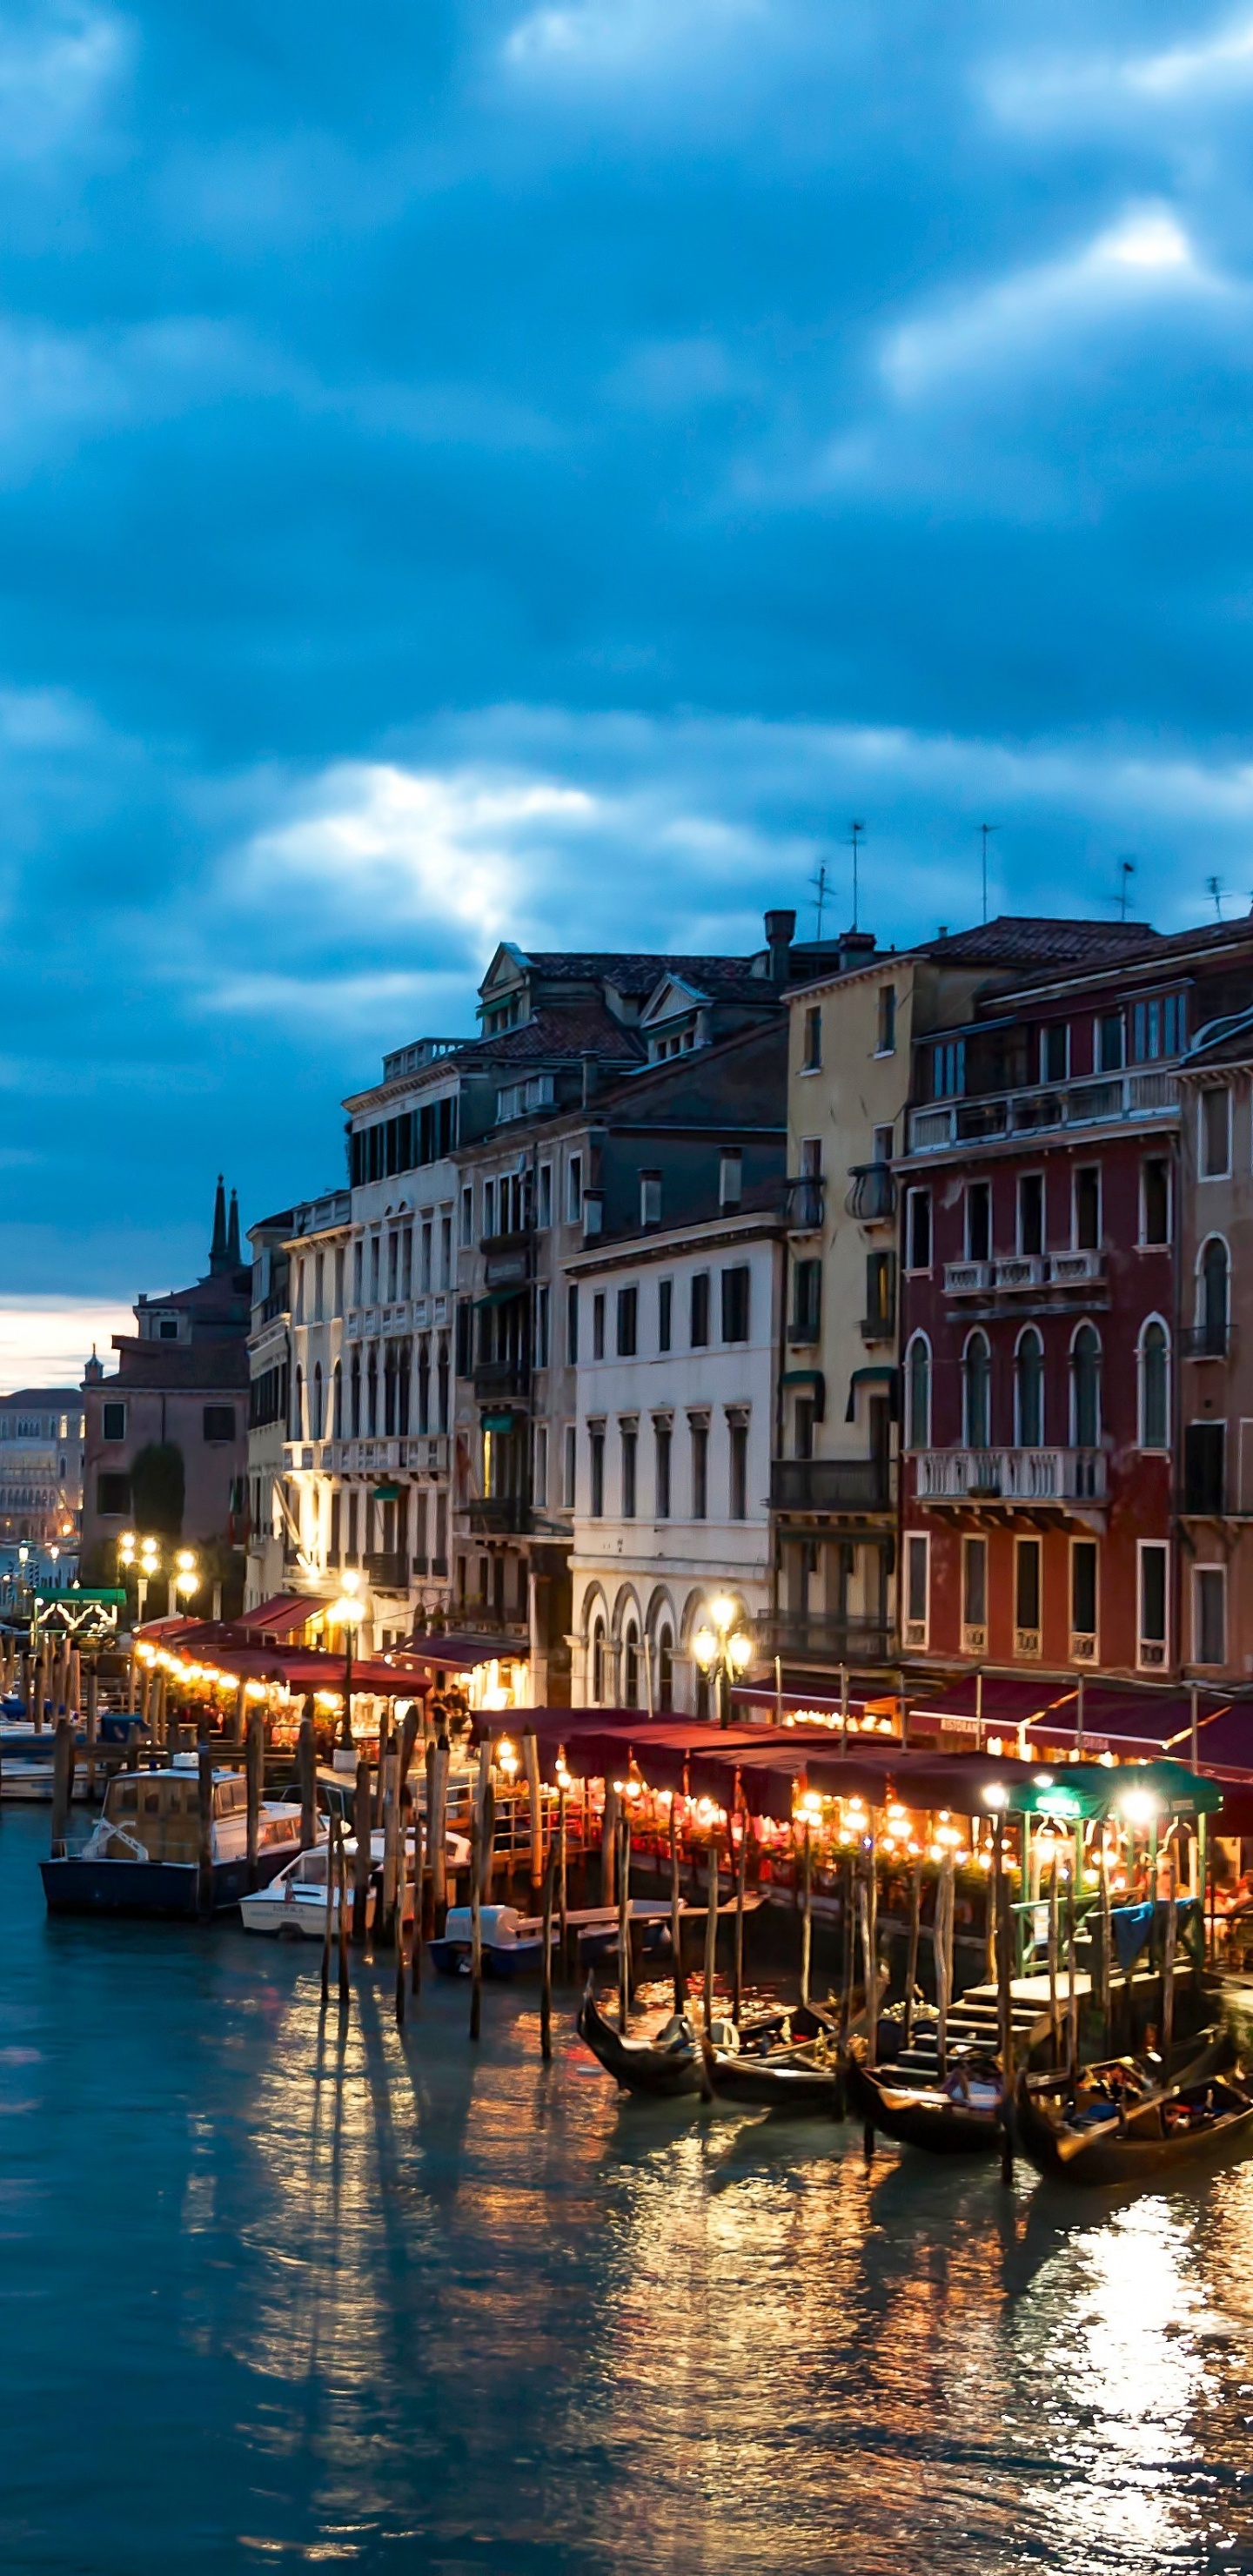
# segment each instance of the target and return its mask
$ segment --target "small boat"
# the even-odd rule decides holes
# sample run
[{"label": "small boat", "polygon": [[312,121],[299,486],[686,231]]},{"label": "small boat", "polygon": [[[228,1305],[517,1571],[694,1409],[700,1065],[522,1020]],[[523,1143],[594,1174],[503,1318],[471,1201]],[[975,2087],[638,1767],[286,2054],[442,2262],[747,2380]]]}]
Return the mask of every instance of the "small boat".
[{"label": "small boat", "polygon": [[[480,1946],[483,1976],[509,1980],[539,1968],[543,1953],[543,1918],[522,1916],[511,1905],[482,1905],[480,1915]],[[439,1973],[451,1976],[470,1976],[472,1955],[472,1913],[469,1905],[448,1908],[443,1936],[428,1944],[428,1954]],[[558,1936],[555,1918],[551,1938],[555,1947]]]},{"label": "small boat", "polygon": [[[266,1886],[240,1897],[240,1913],[245,1930],[289,1940],[308,1938],[324,1942],[327,1927],[328,1844],[323,1842],[287,1861]],[[373,1923],[377,1895],[381,1886],[385,1839],[381,1829],[371,1836],[371,1868],[367,1891],[366,1927]],[[447,1864],[450,1872],[469,1868],[470,1847],[463,1837],[450,1832],[446,1837]],[[413,1910],[412,1859],[414,1842],[408,1838],[405,1920],[411,1920]],[[348,1863],[350,1918],[352,1910],[352,1872],[357,1846],[353,1837],[345,1837],[344,1848]],[[337,1888],[331,1915],[332,1933],[338,1930],[339,1900]]]},{"label": "small boat", "polygon": [[833,2028],[824,2017],[802,2007],[782,2019],[741,2031],[732,2024],[714,2026],[720,2045],[712,2037],[704,2053],[709,2083],[716,2098],[732,2103],[795,2113],[836,2114],[839,2095],[839,2054]]},{"label": "small boat", "polygon": [[1215,2041],[1176,2079],[1164,2081],[1157,2061],[1114,2059],[1082,2070],[1076,2080],[1064,2075],[1021,2077],[1015,2100],[1015,2130],[1022,2152],[1041,2173],[1073,2183],[1101,2186],[1135,2183],[1231,2152],[1246,2153],[1253,2144],[1253,2083],[1239,2072],[1220,2070],[1221,2042]]},{"label": "small boat", "polygon": [[589,1976],[576,2027],[592,2053],[623,2090],[659,2098],[672,2098],[703,2093],[706,2083],[699,2040],[685,2015],[672,2015],[653,2038],[633,2038],[621,2034],[598,2008]]},{"label": "small boat", "polygon": [[[117,1913],[195,1918],[200,1910],[200,1827],[198,1762],[196,1755],[176,1755],[167,1769],[120,1773],[108,1783],[102,1815],[84,1845],[58,1847],[40,1866],[49,1913]],[[230,1770],[213,1773],[209,1910],[216,1913],[232,1909],[248,1890],[247,1787],[241,1772]],[[258,1821],[257,1880],[264,1885],[295,1854],[300,1838],[300,1812],[278,1802],[262,1802]]]},{"label": "small boat", "polygon": [[863,2057],[850,2051],[846,2066],[846,2098],[850,2114],[899,2142],[944,2155],[992,2154],[999,2146],[1003,2129],[1004,2090],[998,2060],[973,2052],[956,2060],[942,2081],[913,2083],[866,2067]]}]

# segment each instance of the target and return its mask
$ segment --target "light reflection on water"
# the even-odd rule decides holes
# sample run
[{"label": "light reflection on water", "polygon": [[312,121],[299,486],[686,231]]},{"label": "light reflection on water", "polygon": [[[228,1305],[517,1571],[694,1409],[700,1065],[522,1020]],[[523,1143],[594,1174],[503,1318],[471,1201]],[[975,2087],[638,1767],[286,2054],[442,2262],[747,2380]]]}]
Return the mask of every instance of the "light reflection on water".
[{"label": "light reflection on water", "polygon": [[292,2563],[512,2576],[835,2568],[866,2576],[926,2569],[1191,2570],[1253,2566],[1248,2420],[1253,2414],[1253,2163],[1192,2189],[1109,2205],[881,2151],[868,2172],[852,2131],[622,2104],[562,2025],[554,2068],[541,2068],[534,1996],[488,1991],[482,2048],[467,2044],[465,1988],[431,1985],[403,2038],[394,2030],[386,1973],[358,1980],[349,2024],[319,2010],[317,1950],[279,1950],[225,1931],[46,1925],[34,1866],[45,1827],[8,1811],[0,1825],[0,2350],[0,2549],[6,2569],[139,2576]]}]

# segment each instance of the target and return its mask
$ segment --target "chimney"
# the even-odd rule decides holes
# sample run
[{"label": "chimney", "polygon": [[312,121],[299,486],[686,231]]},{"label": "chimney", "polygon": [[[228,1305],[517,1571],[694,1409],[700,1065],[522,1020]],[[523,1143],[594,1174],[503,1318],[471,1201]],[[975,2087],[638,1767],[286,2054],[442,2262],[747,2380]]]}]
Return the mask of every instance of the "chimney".
[{"label": "chimney", "polygon": [[588,1107],[595,1095],[597,1084],[597,1057],[594,1050],[583,1050],[580,1057],[582,1072],[582,1106]]},{"label": "chimney", "polygon": [[841,936],[839,943],[839,962],[841,972],[847,972],[868,962],[876,951],[876,939],[873,933],[850,929]]},{"label": "chimney", "polygon": [[720,1155],[719,1188],[719,1205],[722,1212],[734,1212],[740,1209],[742,1202],[742,1150],[738,1148],[723,1148]]},{"label": "chimney", "polygon": [[771,910],[764,915],[765,935],[770,954],[770,981],[780,988],[788,982],[791,943],[795,934],[797,916],[794,910]]}]

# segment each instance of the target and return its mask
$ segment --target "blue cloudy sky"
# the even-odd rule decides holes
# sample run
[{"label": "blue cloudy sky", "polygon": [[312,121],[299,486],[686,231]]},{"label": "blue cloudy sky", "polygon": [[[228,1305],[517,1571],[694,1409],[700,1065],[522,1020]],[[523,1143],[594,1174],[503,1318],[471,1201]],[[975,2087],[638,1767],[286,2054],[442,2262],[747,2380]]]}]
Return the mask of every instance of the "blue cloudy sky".
[{"label": "blue cloudy sky", "polygon": [[800,904],[824,858],[847,906],[849,817],[867,821],[863,915],[887,940],[969,917],[978,902],[978,823],[991,819],[994,903],[1107,913],[1120,855],[1134,852],[1136,908],[1167,926],[1251,900],[1253,614],[1248,509],[1253,332],[1253,16],[1179,5],[895,0],[411,0],[46,5],[0,11],[0,737],[4,1131],[1,1336],[80,1297],[82,1316],[196,1267],[218,1163],[238,1180],[247,1218],[338,1175],[341,1091],[371,1074],[383,1045],[463,1027],[492,942],[747,946],[767,901]]}]

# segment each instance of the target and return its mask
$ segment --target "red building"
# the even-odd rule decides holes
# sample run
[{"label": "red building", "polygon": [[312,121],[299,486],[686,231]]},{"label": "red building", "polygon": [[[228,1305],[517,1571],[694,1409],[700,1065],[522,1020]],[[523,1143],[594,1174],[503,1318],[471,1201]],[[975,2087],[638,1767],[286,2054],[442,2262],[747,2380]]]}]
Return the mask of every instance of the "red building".
[{"label": "red building", "polygon": [[1113,969],[1094,924],[1093,966],[991,993],[966,1027],[918,1044],[900,1175],[903,1414],[901,1644],[911,1661],[1166,1676],[1178,1663],[1177,1561],[1173,1530],[1176,1397],[1178,1061],[1207,1005],[1196,978],[1211,965],[1212,935],[1167,941],[1147,932],[1138,958]]}]

